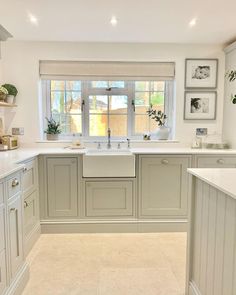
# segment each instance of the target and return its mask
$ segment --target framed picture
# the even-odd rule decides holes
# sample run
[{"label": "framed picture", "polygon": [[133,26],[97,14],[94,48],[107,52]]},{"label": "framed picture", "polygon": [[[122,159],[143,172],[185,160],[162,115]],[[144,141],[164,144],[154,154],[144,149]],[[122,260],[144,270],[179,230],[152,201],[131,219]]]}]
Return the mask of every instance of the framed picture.
[{"label": "framed picture", "polygon": [[214,120],[216,117],[216,106],[217,92],[215,91],[204,92],[190,91],[186,91],[185,94],[185,100],[184,119],[187,120]]},{"label": "framed picture", "polygon": [[218,59],[186,59],[185,64],[185,88],[204,88],[213,89],[217,87],[218,64]]}]

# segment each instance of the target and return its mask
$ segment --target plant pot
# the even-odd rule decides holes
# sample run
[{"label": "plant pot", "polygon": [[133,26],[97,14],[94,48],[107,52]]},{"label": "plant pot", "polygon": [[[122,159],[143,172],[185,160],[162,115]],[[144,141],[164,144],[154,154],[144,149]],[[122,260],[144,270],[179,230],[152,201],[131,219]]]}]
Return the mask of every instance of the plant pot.
[{"label": "plant pot", "polygon": [[6,99],[7,95],[5,93],[1,92],[0,93],[0,101],[6,101]]},{"label": "plant pot", "polygon": [[161,126],[157,129],[156,134],[156,138],[159,140],[168,140],[170,132],[170,128],[165,126]]},{"label": "plant pot", "polygon": [[47,140],[58,140],[58,134],[47,134]]},{"label": "plant pot", "polygon": [[6,100],[6,102],[10,104],[14,104],[15,100],[15,96],[13,95],[7,95]]}]

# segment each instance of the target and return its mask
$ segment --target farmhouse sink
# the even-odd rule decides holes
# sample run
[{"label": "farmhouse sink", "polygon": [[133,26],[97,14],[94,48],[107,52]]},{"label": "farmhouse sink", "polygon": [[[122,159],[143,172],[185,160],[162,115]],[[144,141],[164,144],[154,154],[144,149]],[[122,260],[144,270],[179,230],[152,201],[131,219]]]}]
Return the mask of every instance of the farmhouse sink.
[{"label": "farmhouse sink", "polygon": [[96,178],[105,177],[135,177],[135,155],[128,150],[120,149],[121,150],[95,149],[91,149],[86,152],[83,156],[83,177],[98,177]]}]

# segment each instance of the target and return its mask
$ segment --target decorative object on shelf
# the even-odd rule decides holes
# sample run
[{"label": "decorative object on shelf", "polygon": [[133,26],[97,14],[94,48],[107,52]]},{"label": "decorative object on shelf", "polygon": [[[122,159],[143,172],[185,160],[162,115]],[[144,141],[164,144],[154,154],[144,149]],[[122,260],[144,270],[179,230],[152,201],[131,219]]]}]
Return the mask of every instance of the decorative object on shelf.
[{"label": "decorative object on shelf", "polygon": [[167,117],[165,113],[160,110],[154,110],[151,105],[149,110],[147,112],[148,116],[152,119],[156,121],[159,127],[156,132],[155,134],[157,139],[162,140],[166,140],[169,138],[170,128],[166,126],[165,127]]},{"label": "decorative object on shelf", "polygon": [[47,128],[44,132],[47,134],[47,140],[58,140],[58,136],[61,132],[60,128],[59,130],[60,124],[61,123],[58,123],[51,117],[49,120],[46,116],[47,124]]},{"label": "decorative object on shelf", "polygon": [[[229,82],[234,82],[236,79],[236,70],[231,70],[227,72],[226,75],[225,75]],[[236,104],[236,94],[233,94],[232,92],[231,96],[231,100],[233,104]]]},{"label": "decorative object on shelf", "polygon": [[185,88],[209,88],[213,89],[217,87],[218,62],[218,59],[186,59],[185,62]]},{"label": "decorative object on shelf", "polygon": [[6,99],[6,102],[10,104],[14,104],[15,102],[15,97],[17,96],[18,92],[17,88],[14,85],[10,84],[3,84],[2,87],[6,88],[8,92]]},{"label": "decorative object on shelf", "polygon": [[1,86],[0,89],[0,101],[5,101],[8,94],[8,91],[5,87]]},{"label": "decorative object on shelf", "polygon": [[185,94],[185,100],[184,119],[187,120],[214,120],[216,117],[216,104],[217,92],[215,91],[204,92],[190,91],[186,91]]},{"label": "decorative object on shelf", "polygon": [[151,138],[150,134],[143,134],[143,140],[147,140],[145,141],[151,140]]}]

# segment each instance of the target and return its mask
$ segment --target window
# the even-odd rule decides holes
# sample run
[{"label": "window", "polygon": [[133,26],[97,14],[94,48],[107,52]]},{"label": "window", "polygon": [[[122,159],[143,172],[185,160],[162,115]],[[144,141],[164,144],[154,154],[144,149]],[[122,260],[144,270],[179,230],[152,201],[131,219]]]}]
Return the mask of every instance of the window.
[{"label": "window", "polygon": [[113,136],[118,138],[127,137],[141,137],[143,133],[153,132],[157,127],[156,122],[148,117],[147,112],[151,104],[155,109],[164,111],[169,118],[168,125],[172,126],[173,96],[173,81],[100,81],[44,80],[43,83],[44,92],[46,97],[46,114],[49,118],[51,116],[56,120],[60,122],[62,131],[62,136],[71,136],[74,134],[82,134],[85,138],[96,137],[102,137],[107,135],[107,129],[110,128]]}]

